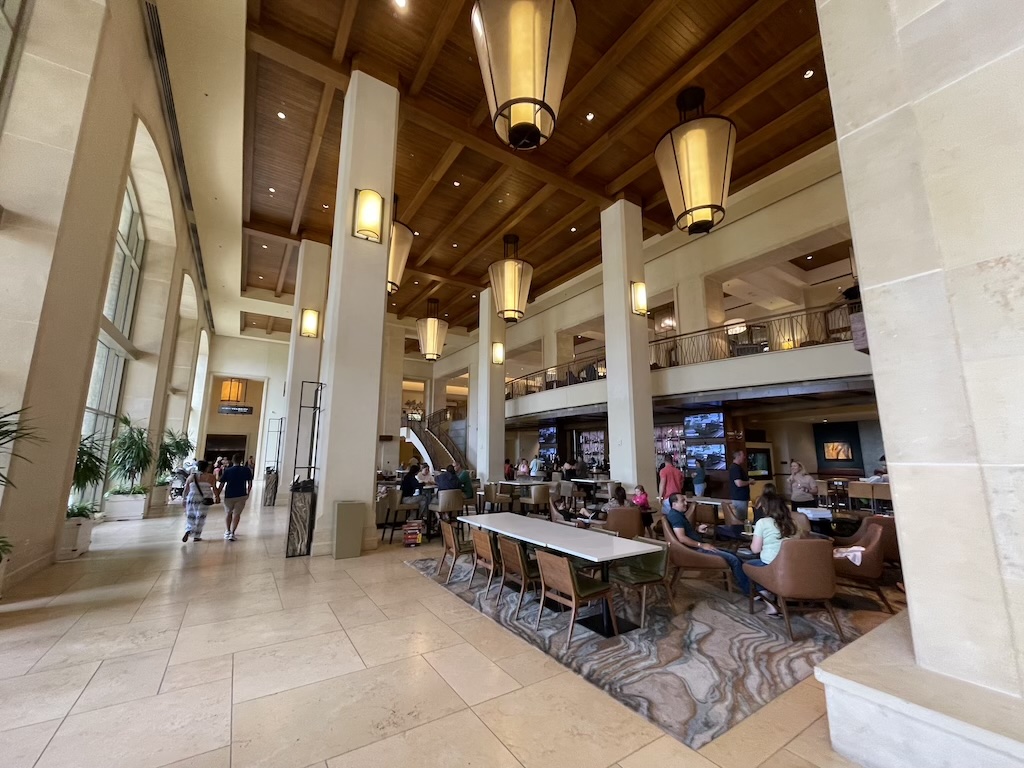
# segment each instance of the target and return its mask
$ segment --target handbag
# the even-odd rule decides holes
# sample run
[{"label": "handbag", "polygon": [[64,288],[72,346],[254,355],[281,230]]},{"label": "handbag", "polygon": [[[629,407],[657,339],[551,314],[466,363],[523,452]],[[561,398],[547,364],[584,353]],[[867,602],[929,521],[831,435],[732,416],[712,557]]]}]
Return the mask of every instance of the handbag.
[{"label": "handbag", "polygon": [[194,476],[194,481],[202,496],[201,504],[205,506],[212,506],[215,502],[213,498],[208,496],[204,493],[201,485],[197,476]]}]

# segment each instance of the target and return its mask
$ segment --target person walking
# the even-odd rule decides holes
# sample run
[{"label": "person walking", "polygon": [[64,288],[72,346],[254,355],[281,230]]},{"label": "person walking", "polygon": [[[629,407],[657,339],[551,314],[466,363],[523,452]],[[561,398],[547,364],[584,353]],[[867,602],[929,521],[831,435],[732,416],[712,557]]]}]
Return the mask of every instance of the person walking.
[{"label": "person walking", "polygon": [[542,473],[542,463],[539,454],[536,454],[534,458],[530,461],[529,470],[530,477],[535,478],[541,477]]},{"label": "person walking", "polygon": [[226,526],[224,538],[231,541],[236,541],[236,532],[240,518],[252,488],[253,474],[251,470],[243,464],[243,454],[233,454],[231,466],[223,470],[218,487],[218,493],[222,496],[226,514]]},{"label": "person walking", "polygon": [[209,463],[201,459],[186,480],[183,492],[186,509],[186,530],[181,542],[187,542],[191,535],[193,541],[201,541],[209,506],[220,501],[219,494],[216,490],[216,479],[209,469]]},{"label": "person walking", "polygon": [[696,497],[704,497],[707,484],[707,477],[705,467],[705,463],[703,459],[695,459],[696,469],[693,476],[694,492]]},{"label": "person walking", "polygon": [[670,508],[670,498],[676,494],[682,494],[683,484],[683,477],[681,471],[675,466],[674,457],[670,454],[664,454],[665,463],[659,474],[659,496],[662,500],[662,511],[667,516]]}]

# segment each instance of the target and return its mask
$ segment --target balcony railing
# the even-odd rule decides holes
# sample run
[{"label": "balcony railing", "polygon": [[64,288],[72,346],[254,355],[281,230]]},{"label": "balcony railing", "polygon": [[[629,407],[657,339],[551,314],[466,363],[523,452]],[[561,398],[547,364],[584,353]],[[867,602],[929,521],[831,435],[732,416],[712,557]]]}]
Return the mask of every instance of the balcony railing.
[{"label": "balcony railing", "polygon": [[[850,305],[845,302],[827,306],[776,315],[738,324],[732,324],[655,340],[649,344],[651,370],[710,362],[757,354],[851,341]],[[598,354],[517,378],[506,383],[506,400],[548,390],[603,379],[607,376],[606,354],[603,350]]]}]

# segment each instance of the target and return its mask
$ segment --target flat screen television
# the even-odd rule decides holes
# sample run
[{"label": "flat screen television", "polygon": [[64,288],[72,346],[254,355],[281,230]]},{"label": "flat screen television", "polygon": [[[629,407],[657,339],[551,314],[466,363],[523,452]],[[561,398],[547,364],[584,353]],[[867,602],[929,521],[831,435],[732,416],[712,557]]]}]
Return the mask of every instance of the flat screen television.
[{"label": "flat screen television", "polygon": [[687,415],[684,419],[684,429],[686,438],[702,439],[725,438],[724,416],[722,412]]},{"label": "flat screen television", "polygon": [[844,441],[827,441],[823,443],[824,458],[828,461],[853,461],[853,449],[851,443]]},{"label": "flat screen television", "polygon": [[686,466],[691,469],[696,468],[696,459],[704,460],[706,470],[723,470],[727,468],[726,453],[726,445],[722,443],[692,444],[687,443],[686,448]]}]

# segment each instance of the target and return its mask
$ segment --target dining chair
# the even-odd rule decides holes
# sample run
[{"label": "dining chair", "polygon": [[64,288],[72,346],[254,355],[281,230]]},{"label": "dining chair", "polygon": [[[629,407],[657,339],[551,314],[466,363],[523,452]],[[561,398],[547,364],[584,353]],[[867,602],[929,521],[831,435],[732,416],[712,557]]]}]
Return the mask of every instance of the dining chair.
[{"label": "dining chair", "polygon": [[706,554],[683,544],[677,537],[667,518],[662,518],[660,522],[663,535],[669,547],[669,553],[670,563],[674,569],[670,587],[674,589],[679,578],[685,573],[695,573],[699,575],[690,578],[706,579],[721,578],[727,591],[731,593],[733,589],[733,579],[731,569],[723,558],[710,554]]},{"label": "dining chair", "polygon": [[884,531],[881,525],[869,523],[866,518],[863,529],[855,544],[864,548],[859,566],[844,557],[833,559],[835,574],[842,587],[874,591],[890,614],[895,613],[881,587],[884,570],[884,550],[883,539]]},{"label": "dining chair", "polygon": [[471,534],[473,553],[473,569],[469,583],[470,588],[476,575],[477,569],[482,568],[486,569],[489,574],[485,591],[484,600],[488,596],[492,581],[496,570],[500,569],[500,562],[495,554],[492,536],[489,532],[481,529],[473,528]]},{"label": "dining chair", "polygon": [[618,635],[613,598],[613,589],[609,583],[577,573],[572,567],[568,558],[538,549],[536,553],[541,582],[541,599],[534,631],[539,631],[544,605],[545,598],[571,608],[571,613],[565,650],[569,649],[579,607],[584,603],[599,600],[607,601],[612,623],[614,634]]},{"label": "dining chair", "polygon": [[[774,560],[767,566],[753,566],[748,563],[743,566],[744,573],[758,586],[775,594],[778,607],[783,615],[790,639],[794,641],[790,612],[813,610],[822,605],[827,611],[842,641],[846,639],[831,602],[836,590],[836,573],[833,561],[831,542],[823,539],[788,539],[783,541],[780,551]],[[754,588],[748,596],[750,613],[754,612]]]},{"label": "dining chair", "polygon": [[607,531],[616,531],[622,538],[633,539],[643,535],[644,527],[641,513],[638,507],[624,507],[612,508],[608,510],[604,528]]},{"label": "dining chair", "polygon": [[[403,526],[408,522],[411,513],[419,511],[419,505],[415,503],[409,504],[402,503],[401,488],[391,488],[388,492],[388,500],[385,518],[382,528],[381,541],[383,541],[389,527],[391,533],[389,544],[393,543],[394,530]],[[399,520],[400,512],[405,512],[403,519]]]},{"label": "dining chair", "polygon": [[502,563],[502,569],[496,603],[500,603],[501,594],[507,583],[520,584],[519,596],[513,620],[517,620],[526,591],[531,587],[540,585],[540,573],[536,562],[528,559],[524,547],[520,541],[499,534],[498,539],[498,545]]},{"label": "dining chair", "polygon": [[437,493],[434,500],[427,509],[432,512],[437,516],[439,520],[447,520],[454,523],[456,517],[464,512],[465,500],[464,495],[460,489],[442,490]]},{"label": "dining chair", "polygon": [[445,582],[446,586],[450,582],[458,558],[464,555],[473,555],[472,542],[458,541],[452,523],[445,521],[440,522],[444,551],[439,561],[435,577],[440,574],[446,558],[450,555],[453,559]]},{"label": "dining chair", "polygon": [[658,540],[635,536],[636,541],[659,546],[659,551],[628,558],[613,566],[610,572],[610,579],[623,586],[641,592],[641,628],[645,628],[648,586],[665,588],[673,613],[676,609],[668,576],[669,556],[669,548],[666,543]]},{"label": "dining chair", "polygon": [[502,505],[507,505],[511,510],[512,500],[511,495],[499,493],[499,484],[489,483],[484,487],[483,508],[485,513],[487,510],[487,505],[491,504],[491,511],[496,511],[500,512]]},{"label": "dining chair", "polygon": [[550,491],[548,485],[534,485],[528,486],[528,496],[520,499],[520,505],[521,509],[528,506],[530,509],[526,510],[527,514],[533,513],[538,514],[545,514],[542,509],[549,506],[550,498]]}]

